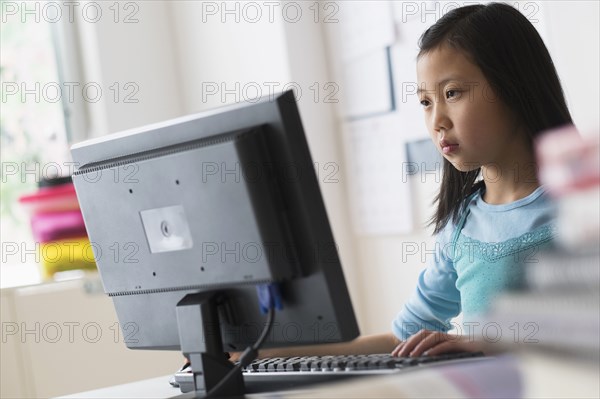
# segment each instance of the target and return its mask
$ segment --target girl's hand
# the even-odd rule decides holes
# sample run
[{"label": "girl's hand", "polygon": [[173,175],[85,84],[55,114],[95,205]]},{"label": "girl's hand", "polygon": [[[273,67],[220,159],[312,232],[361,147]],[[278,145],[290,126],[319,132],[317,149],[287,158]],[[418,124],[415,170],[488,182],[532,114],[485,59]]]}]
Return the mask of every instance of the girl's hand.
[{"label": "girl's hand", "polygon": [[423,355],[432,356],[450,352],[478,352],[483,350],[483,343],[474,340],[464,336],[447,334],[438,331],[422,330],[413,335],[405,341],[401,342],[392,352],[392,356],[404,357],[409,356],[414,357]]},{"label": "girl's hand", "polygon": [[229,352],[229,361],[233,363],[237,362],[240,359],[242,352]]}]

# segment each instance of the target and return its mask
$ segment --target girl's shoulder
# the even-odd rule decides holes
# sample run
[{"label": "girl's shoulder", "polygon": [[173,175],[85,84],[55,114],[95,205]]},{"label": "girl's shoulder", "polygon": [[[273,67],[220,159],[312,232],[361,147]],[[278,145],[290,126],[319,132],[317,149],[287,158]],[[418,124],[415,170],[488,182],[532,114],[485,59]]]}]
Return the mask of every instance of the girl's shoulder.
[{"label": "girl's shoulder", "polygon": [[457,226],[456,222],[450,219],[442,229],[434,236],[436,245],[440,245],[442,248],[451,243],[453,234],[457,230]]},{"label": "girl's shoulder", "polygon": [[448,245],[452,242],[454,234],[459,227],[463,222],[463,220],[467,215],[472,205],[476,203],[477,199],[481,197],[482,186],[475,186],[473,192],[461,201],[461,202],[458,214],[456,218],[450,217],[443,228],[435,235],[435,239],[436,243],[443,246]]},{"label": "girl's shoulder", "polygon": [[521,208],[527,209],[553,206],[553,203],[547,192],[546,186],[540,186],[528,195],[513,202],[502,204],[488,204],[483,200],[483,196],[485,189],[478,190],[467,200],[470,211],[476,208],[482,211],[489,212],[506,212]]}]

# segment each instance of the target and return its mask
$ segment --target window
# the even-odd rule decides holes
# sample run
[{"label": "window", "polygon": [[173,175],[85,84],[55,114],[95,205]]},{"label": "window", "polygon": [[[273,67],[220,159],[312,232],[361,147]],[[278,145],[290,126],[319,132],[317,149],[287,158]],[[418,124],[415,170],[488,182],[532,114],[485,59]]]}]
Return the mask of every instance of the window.
[{"label": "window", "polygon": [[36,260],[33,250],[36,246],[31,234],[28,215],[18,202],[19,196],[35,191],[40,179],[69,173],[66,167],[70,165],[65,120],[63,111],[60,75],[55,56],[51,23],[33,18],[26,18],[24,22],[21,15],[3,15],[0,34],[1,57],[0,62],[1,99],[0,124],[0,153],[2,172],[0,190],[0,204],[2,255],[1,263],[3,268],[8,264],[33,264]]}]

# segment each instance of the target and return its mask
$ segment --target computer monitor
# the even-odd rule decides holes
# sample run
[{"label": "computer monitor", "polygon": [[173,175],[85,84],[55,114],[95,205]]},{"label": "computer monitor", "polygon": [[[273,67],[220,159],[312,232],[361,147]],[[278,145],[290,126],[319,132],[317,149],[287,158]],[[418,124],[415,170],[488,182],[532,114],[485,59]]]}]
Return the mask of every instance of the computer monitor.
[{"label": "computer monitor", "polygon": [[[265,324],[265,316],[258,303],[256,285],[278,283],[282,308],[276,314],[275,323],[263,347],[274,347],[347,341],[359,336],[358,328],[297,106],[294,92],[288,91],[248,103],[242,103],[74,144],[71,150],[76,169],[73,178],[78,198],[105,291],[112,298],[127,346],[133,349],[180,350],[191,359],[198,393],[209,391],[231,366],[223,352],[241,351],[255,342]],[[235,384],[228,394],[244,393],[241,375]]]}]

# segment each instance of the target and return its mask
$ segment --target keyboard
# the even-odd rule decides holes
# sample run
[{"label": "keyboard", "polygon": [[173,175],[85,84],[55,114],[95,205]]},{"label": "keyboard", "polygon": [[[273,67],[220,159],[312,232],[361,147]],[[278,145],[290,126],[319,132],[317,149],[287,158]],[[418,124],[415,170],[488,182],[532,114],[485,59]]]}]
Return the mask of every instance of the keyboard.
[{"label": "keyboard", "polygon": [[[483,359],[483,353],[460,352],[434,356],[410,357],[393,357],[389,354],[354,355],[336,356],[313,356],[278,358],[269,358],[256,360],[242,370],[247,393],[294,389],[317,383],[321,383],[350,378],[356,378],[397,373],[429,366]],[[193,390],[193,378],[191,372],[177,372],[174,378],[183,393]]]}]

